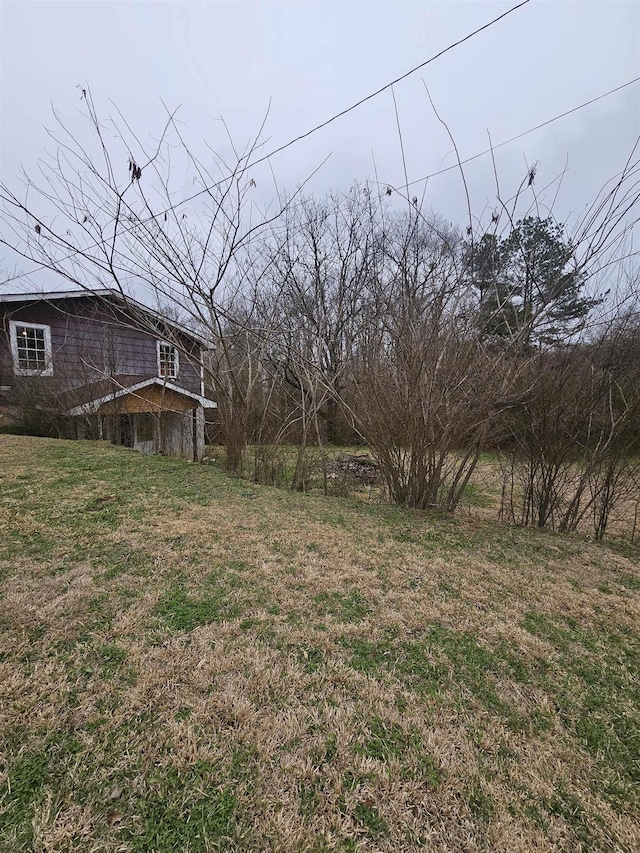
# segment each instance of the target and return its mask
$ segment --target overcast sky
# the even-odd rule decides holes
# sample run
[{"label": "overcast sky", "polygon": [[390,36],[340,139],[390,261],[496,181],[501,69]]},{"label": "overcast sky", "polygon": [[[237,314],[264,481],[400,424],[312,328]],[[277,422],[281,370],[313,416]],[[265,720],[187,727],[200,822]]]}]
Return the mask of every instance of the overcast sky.
[{"label": "overcast sky", "polygon": [[[112,100],[142,136],[156,136],[165,115],[161,99],[171,108],[179,106],[187,139],[224,147],[219,115],[224,117],[236,140],[243,144],[256,131],[271,99],[271,109],[266,131],[272,150],[400,75],[515,4],[498,2],[240,2],[22,2],[1,2],[1,176],[10,185],[22,165],[29,172],[50,144],[43,127],[51,125],[51,104],[73,120],[82,105],[77,84],[90,86],[98,108],[108,114]],[[447,134],[434,115],[425,92],[424,83],[453,134],[463,159],[486,149],[489,130],[494,143],[501,142],[640,75],[640,2],[555,2],[533,1],[394,87],[411,181],[455,163]],[[529,163],[539,161],[538,186],[544,185],[570,163],[555,210],[559,220],[571,222],[607,179],[620,170],[640,130],[640,84],[635,84],[499,150],[497,160],[503,187],[515,190]],[[279,186],[291,190],[330,154],[311,186],[314,190],[347,189],[353,181],[374,177],[374,156],[380,181],[399,187],[404,181],[393,101],[388,91],[272,159]],[[428,181],[425,203],[462,225],[465,216],[460,176],[454,170]],[[494,205],[495,187],[490,156],[466,166],[475,211]],[[268,172],[257,173],[263,201],[273,191]],[[15,258],[0,258],[6,272],[14,272]],[[27,289],[28,283],[13,283],[10,290]],[[184,193],[192,191],[193,183],[185,176]],[[421,197],[423,183],[414,190]]]}]

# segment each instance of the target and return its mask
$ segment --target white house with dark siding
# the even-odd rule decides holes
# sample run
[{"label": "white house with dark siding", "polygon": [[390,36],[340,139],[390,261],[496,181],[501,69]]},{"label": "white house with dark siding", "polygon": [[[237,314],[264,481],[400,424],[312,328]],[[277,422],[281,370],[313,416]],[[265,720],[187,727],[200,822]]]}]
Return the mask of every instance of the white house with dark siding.
[{"label": "white house with dark siding", "polygon": [[217,404],[205,397],[202,358],[207,347],[204,338],[155,311],[112,290],[0,294],[0,422],[17,418],[26,405],[63,420],[75,435],[100,438],[148,452],[200,460],[204,451],[204,410]]}]

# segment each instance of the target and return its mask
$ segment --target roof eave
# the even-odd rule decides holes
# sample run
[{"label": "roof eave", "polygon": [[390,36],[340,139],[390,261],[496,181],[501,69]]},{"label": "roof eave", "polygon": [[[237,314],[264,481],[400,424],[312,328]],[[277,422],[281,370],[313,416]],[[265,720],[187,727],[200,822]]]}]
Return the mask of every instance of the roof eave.
[{"label": "roof eave", "polygon": [[205,347],[209,346],[209,342],[203,337],[180,324],[167,318],[159,312],[116,290],[110,289],[40,292],[34,293],[0,294],[0,302],[35,302],[39,301],[46,302],[85,297],[94,297],[114,300],[124,307],[128,306],[136,310],[141,311],[190,338]]},{"label": "roof eave", "polygon": [[114,393],[107,394],[72,408],[68,412],[69,417],[96,413],[102,404],[127,396],[148,387],[156,385],[196,401],[204,408],[217,408],[217,403],[214,401],[157,377],[153,377],[131,386],[120,389]]}]

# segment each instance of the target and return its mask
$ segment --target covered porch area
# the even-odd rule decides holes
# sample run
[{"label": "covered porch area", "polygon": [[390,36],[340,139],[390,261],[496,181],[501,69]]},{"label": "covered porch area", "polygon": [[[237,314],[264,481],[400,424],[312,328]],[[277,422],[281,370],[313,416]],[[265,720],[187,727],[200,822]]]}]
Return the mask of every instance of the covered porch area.
[{"label": "covered porch area", "polygon": [[161,379],[154,378],[126,388],[116,388],[110,393],[89,401],[70,410],[69,414],[77,419],[79,437],[83,437],[86,427],[99,438],[146,453],[172,456],[197,461],[202,459],[205,448],[205,420],[204,409],[217,406],[214,402]]}]

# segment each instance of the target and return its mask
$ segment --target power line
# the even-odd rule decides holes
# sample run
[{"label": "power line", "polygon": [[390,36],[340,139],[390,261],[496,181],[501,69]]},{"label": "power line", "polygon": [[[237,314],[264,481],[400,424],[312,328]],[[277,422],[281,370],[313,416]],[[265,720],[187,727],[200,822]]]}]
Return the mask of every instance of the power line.
[{"label": "power line", "polygon": [[506,140],[468,158],[418,179],[409,182],[406,186],[411,186],[460,167],[467,164],[500,148],[556,121],[578,111],[631,85],[640,81],[640,76],[629,81],[598,96],[558,115]]},{"label": "power line", "polygon": [[[448,52],[462,44],[478,34],[492,26],[504,18],[527,4],[531,0],[524,0],[518,4],[469,34],[448,46],[427,60],[411,69],[397,78],[321,123],[283,145],[251,164],[254,166],[270,158],[327,126],[395,85],[441,57]],[[184,200],[189,201],[206,190]]]},{"label": "power line", "polygon": [[[314,127],[247,165],[247,168],[251,168],[264,162],[302,140],[317,132],[395,85],[438,59],[450,51],[497,23],[504,18],[529,3],[531,0],[523,0],[520,3],[443,49],[425,61],[414,67],[400,76]],[[142,222],[145,222],[175,210],[179,206],[195,199],[224,183],[224,180],[200,190],[194,194],[183,199],[174,205]]]},{"label": "power line", "polygon": [[[257,160],[248,164],[246,168],[254,167],[322,129],[377,96],[421,69],[432,63],[444,55],[497,23],[501,20],[529,3],[531,0],[524,0],[498,16],[440,51],[431,57],[380,88],[332,116],[328,119],[270,152]],[[140,225],[144,224],[175,210],[180,206],[199,197],[224,183],[224,180],[200,190],[196,193],[183,199],[175,204],[125,229],[121,233],[127,233]],[[102,245],[102,241],[73,252],[56,262],[60,263]],[[49,268],[46,264],[42,264],[28,272],[9,280],[27,277],[41,270]]]},{"label": "power line", "polygon": [[[406,186],[408,187],[458,168],[513,142],[603,99],[631,85],[640,81],[640,77],[637,77],[558,115],[470,157],[418,179],[409,182]],[[27,277],[48,267],[42,264],[27,272],[5,279],[4,284]],[[58,263],[70,259],[76,255],[102,244],[96,243],[85,248],[72,253],[58,261]],[[163,211],[141,222],[145,223],[163,215]],[[166,213],[191,199],[187,198],[178,203],[172,208],[167,209]],[[123,229],[123,233],[128,233],[133,228]],[[195,197],[208,190],[203,190],[191,198]],[[377,183],[384,185],[382,181]]]}]

